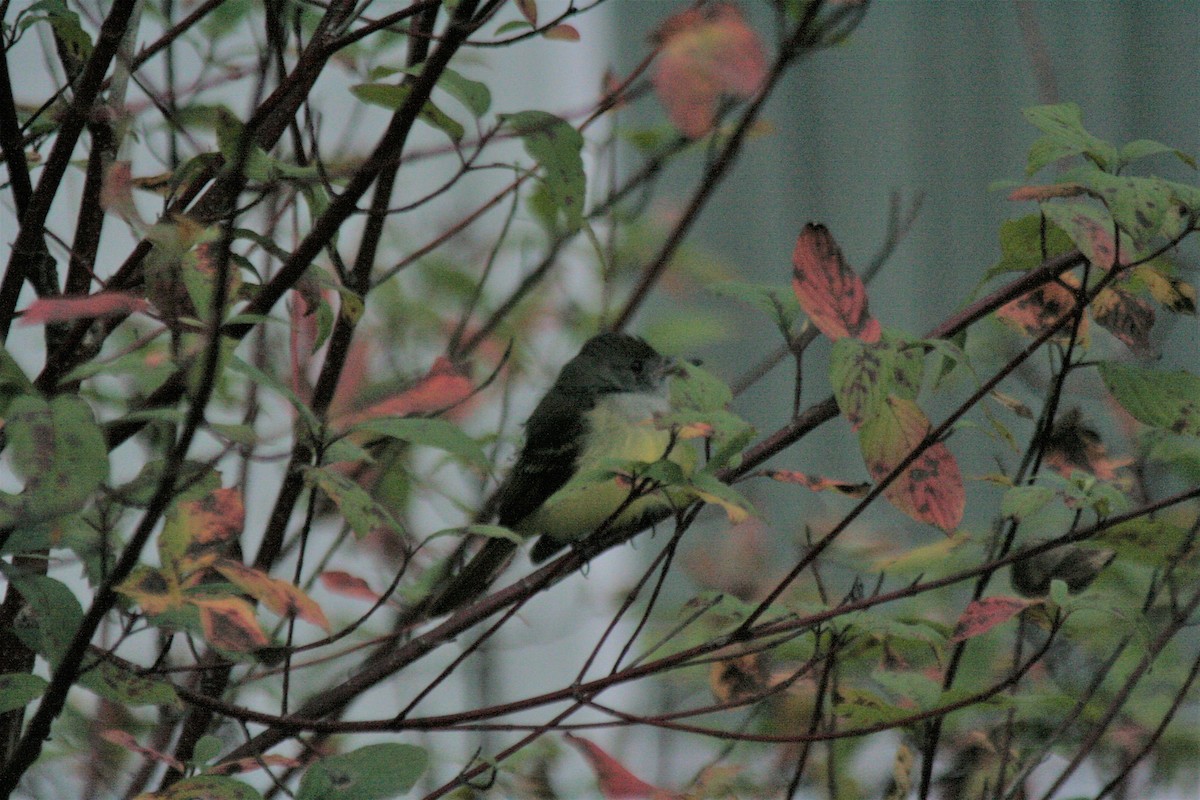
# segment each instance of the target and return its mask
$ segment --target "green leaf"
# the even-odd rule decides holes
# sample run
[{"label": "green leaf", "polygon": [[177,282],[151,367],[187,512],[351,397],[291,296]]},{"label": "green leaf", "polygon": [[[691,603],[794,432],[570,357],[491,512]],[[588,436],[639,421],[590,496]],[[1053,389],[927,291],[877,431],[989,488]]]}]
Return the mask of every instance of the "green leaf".
[{"label": "green leaf", "polygon": [[386,508],[376,501],[358,484],[346,476],[325,468],[312,467],[305,470],[305,478],[307,482],[323,491],[337,506],[346,522],[360,539],[377,529],[381,528],[398,533],[403,533],[403,528]]},{"label": "green leaf", "polygon": [[489,459],[479,444],[454,424],[446,420],[429,418],[380,418],[366,421],[353,426],[350,431],[370,433],[448,452],[467,464],[485,469],[490,465]]},{"label": "green leaf", "polygon": [[190,763],[196,765],[205,765],[216,760],[224,748],[224,744],[220,738],[211,734],[206,734],[197,741],[193,749],[193,754]]},{"label": "green leaf", "polygon": [[0,568],[27,602],[25,613],[20,614],[14,624],[14,630],[19,639],[30,649],[47,659],[53,665],[57,665],[83,618],[82,606],[73,592],[60,581],[41,575],[22,575],[15,569],[0,561]]},{"label": "green leaf", "polygon": [[[1111,215],[1097,200],[1084,196],[1079,198],[1046,200],[1040,203],[1043,213],[1066,233],[1078,249],[1095,265],[1106,270],[1111,267],[1116,256],[1113,239],[1114,223]],[[1128,263],[1139,255],[1126,233],[1120,231],[1120,263]]]},{"label": "green leaf", "polygon": [[231,370],[242,373],[246,378],[262,387],[266,387],[288,400],[298,412],[307,425],[309,431],[319,431],[323,426],[313,413],[310,407],[299,398],[291,388],[262,370],[234,355],[230,361],[229,366]]},{"label": "green leaf", "polygon": [[713,373],[697,365],[687,364],[682,365],[685,374],[670,381],[671,406],[679,410],[687,409],[704,412],[725,410],[732,401],[732,393],[726,384]]},{"label": "green leaf", "polygon": [[1175,474],[1192,483],[1200,485],[1200,441],[1171,435],[1161,431],[1151,431],[1145,440],[1148,447],[1147,456],[1150,460],[1162,464]]},{"label": "green leaf", "polygon": [[789,287],[779,287],[735,281],[726,281],[708,286],[709,290],[717,294],[734,299],[769,316],[780,330],[786,333],[790,331],[802,311],[794,291]]},{"label": "green leaf", "polygon": [[501,120],[521,138],[529,155],[539,163],[547,198],[555,209],[566,217],[566,233],[574,233],[582,225],[586,188],[586,180],[582,159],[583,138],[577,130],[561,118],[544,111],[530,110],[501,116]]},{"label": "green leaf", "polygon": [[1118,153],[1113,145],[1091,134],[1083,127],[1082,113],[1078,105],[1070,102],[1056,105],[1046,105],[1027,108],[1022,112],[1028,121],[1044,133],[1031,147],[1026,172],[1031,175],[1048,165],[1062,158],[1075,155],[1088,155],[1103,169],[1113,167],[1118,159]]},{"label": "green leaf", "polygon": [[35,675],[18,673],[0,675],[0,713],[6,713],[13,710],[23,708],[41,695],[49,683],[44,679]]},{"label": "green leaf", "polygon": [[1055,492],[1048,487],[1036,485],[1014,487],[1006,491],[1001,502],[1001,514],[1005,517],[1011,517],[1021,521],[1043,509],[1055,496]]},{"label": "green leaf", "polygon": [[7,349],[0,347],[0,415],[6,414],[9,405],[17,396],[35,393],[33,385]]},{"label": "green leaf", "polygon": [[[382,107],[395,111],[403,105],[411,91],[410,84],[394,84],[368,83],[352,86],[350,92],[364,102]],[[456,143],[460,142],[466,132],[463,126],[437,107],[431,100],[427,100],[419,113],[420,118],[447,134]]]},{"label": "green leaf", "polygon": [[115,664],[107,661],[100,661],[94,664],[85,664],[85,670],[79,677],[78,684],[105,699],[126,706],[140,706],[153,705],[182,710],[183,704],[170,683],[139,676],[133,673],[125,671]]},{"label": "green leaf", "polygon": [[495,36],[501,36],[516,31],[523,31],[532,30],[533,26],[524,20],[511,20],[498,27],[494,33]]},{"label": "green leaf", "polygon": [[1172,190],[1166,181],[1158,178],[1133,177],[1112,175],[1091,166],[1072,171],[1065,179],[1070,179],[1086,187],[1104,202],[1109,212],[1123,230],[1130,234],[1136,244],[1144,244],[1161,230],[1167,215],[1174,207]]},{"label": "green leaf", "polygon": [[[481,117],[489,111],[491,104],[491,92],[486,84],[470,79],[451,69],[445,68],[438,80],[437,87],[453,97],[477,118]],[[402,73],[418,77],[424,69],[424,65],[417,65],[399,70],[387,69],[372,72],[372,78],[382,77],[388,74]]]},{"label": "green leaf", "polygon": [[424,749],[411,745],[392,743],[385,743],[366,746],[348,753],[327,757],[313,764],[302,777],[296,800],[385,800],[409,791],[428,767],[428,756]]},{"label": "green leaf", "polygon": [[1128,143],[1120,148],[1120,164],[1124,165],[1151,156],[1166,153],[1174,154],[1179,160],[1193,169],[1197,169],[1197,162],[1193,157],[1184,152],[1153,140],[1145,139],[1139,139]]},{"label": "green leaf", "polygon": [[202,775],[180,780],[164,790],[156,792],[151,796],[156,800],[261,800],[261,794],[248,785],[225,776],[209,775]]},{"label": "green leaf", "polygon": [[[1017,219],[1007,220],[1000,225],[999,237],[1002,259],[986,273],[985,281],[1003,273],[1028,271],[1042,264],[1042,214],[1030,214]],[[1067,252],[1073,248],[1073,243],[1061,228],[1047,220],[1045,233],[1046,243],[1046,256],[1050,257]]]},{"label": "green leaf", "polygon": [[1184,370],[1165,372],[1114,362],[1102,362],[1099,366],[1099,373],[1108,390],[1121,406],[1137,420],[1154,428],[1200,437],[1200,378]]},{"label": "green leaf", "polygon": [[0,528],[34,525],[81,510],[108,475],[108,461],[105,441],[88,405],[77,397],[66,395],[56,397],[48,403],[39,396],[25,395],[14,399],[8,407],[5,428],[13,469],[25,478],[25,487],[19,495],[0,491]]},{"label": "green leaf", "polygon": [[915,400],[919,392],[923,375],[924,359],[924,347],[890,331],[885,331],[878,342],[868,343],[853,337],[844,337],[834,342],[830,357],[830,380],[841,412],[856,430],[866,421],[877,416],[889,395],[908,400]]}]

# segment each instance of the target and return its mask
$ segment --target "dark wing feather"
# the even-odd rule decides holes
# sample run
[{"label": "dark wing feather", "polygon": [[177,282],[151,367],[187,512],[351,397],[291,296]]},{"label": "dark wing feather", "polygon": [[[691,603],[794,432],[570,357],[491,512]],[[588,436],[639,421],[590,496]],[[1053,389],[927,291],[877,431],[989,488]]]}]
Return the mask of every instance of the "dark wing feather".
[{"label": "dark wing feather", "polygon": [[498,523],[508,527],[515,526],[565,484],[574,475],[586,424],[583,414],[588,410],[582,400],[559,391],[551,391],[543,399],[529,419],[526,430],[526,443],[499,492],[496,506]]}]

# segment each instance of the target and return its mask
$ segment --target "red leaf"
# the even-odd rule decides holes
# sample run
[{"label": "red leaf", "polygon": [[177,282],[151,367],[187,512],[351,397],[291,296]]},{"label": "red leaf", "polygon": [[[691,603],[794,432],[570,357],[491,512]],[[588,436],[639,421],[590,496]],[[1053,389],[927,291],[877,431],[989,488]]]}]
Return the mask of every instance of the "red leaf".
[{"label": "red leaf", "polygon": [[142,311],[150,305],[145,299],[130,294],[115,292],[101,292],[88,296],[74,296],[51,298],[41,298],[33,301],[25,311],[21,320],[22,324],[29,325],[93,318],[117,316]]},{"label": "red leaf", "polygon": [[565,737],[569,743],[576,747],[590,764],[598,779],[601,795],[606,800],[665,800],[681,796],[653,786],[639,779],[615,759],[595,744],[583,738],[567,733]]},{"label": "red leaf", "polygon": [[125,750],[132,751],[151,759],[167,765],[173,769],[183,772],[184,768],[181,763],[169,755],[141,745],[137,741],[132,735],[125,731],[117,729],[105,729],[100,732],[100,737],[104,740]]},{"label": "red leaf", "polygon": [[812,476],[801,472],[790,470],[768,470],[765,475],[777,481],[800,484],[814,491],[834,490],[851,497],[860,498],[865,496],[871,487],[869,483],[855,483],[817,476]]},{"label": "red leaf", "polygon": [[718,3],[704,7],[689,9],[668,18],[655,35],[662,50],[652,82],[670,120],[686,137],[697,138],[712,130],[722,96],[751,97],[757,92],[767,73],[766,55],[759,37],[745,22],[739,10],[733,5]]},{"label": "red leaf", "polygon": [[364,600],[370,602],[376,602],[380,598],[379,594],[372,590],[365,580],[341,571],[326,571],[321,574],[319,579],[323,587],[330,592],[355,599]]},{"label": "red leaf", "polygon": [[132,192],[133,182],[131,174],[131,165],[129,161],[113,161],[103,178],[99,201],[102,208],[119,216],[129,225],[143,229],[146,224],[139,212],[133,199]]},{"label": "red leaf", "polygon": [[537,28],[538,12],[536,0],[514,0],[515,4],[522,15],[529,23],[533,27]]},{"label": "red leaf", "polygon": [[294,616],[329,631],[331,626],[320,606],[297,587],[286,581],[272,577],[261,571],[245,565],[235,559],[221,558],[212,565],[214,569],[245,593],[257,599],[273,612],[282,617]]},{"label": "red leaf", "polygon": [[474,388],[469,378],[454,367],[447,358],[438,357],[429,372],[413,386],[401,393],[385,399],[360,412],[339,419],[338,423],[345,426],[380,417],[401,417],[441,410],[459,403],[467,397]]},{"label": "red leaf", "polygon": [[[934,525],[949,533],[955,530],[961,521],[965,505],[965,492],[961,473],[955,459],[943,443],[939,442],[928,447],[884,490],[884,495],[894,506],[916,520]],[[913,401],[891,396],[877,416],[867,421],[860,432],[860,444],[868,470],[877,481],[889,474],[915,449],[924,441],[930,427],[927,417]]]},{"label": "red leaf", "polygon": [[580,35],[578,30],[573,26],[566,24],[561,24],[552,27],[543,32],[542,36],[546,39],[550,40],[565,41],[580,41]]},{"label": "red leaf", "polygon": [[1026,608],[1043,601],[1004,596],[1006,597],[989,597],[970,603],[957,621],[950,643],[956,643],[979,635],[1017,615]]},{"label": "red leaf", "polygon": [[865,286],[845,260],[839,247],[824,225],[808,223],[799,236],[793,255],[793,288],[802,308],[818,329],[831,340],[851,336],[867,343],[880,340],[881,330],[879,322],[870,316]]}]

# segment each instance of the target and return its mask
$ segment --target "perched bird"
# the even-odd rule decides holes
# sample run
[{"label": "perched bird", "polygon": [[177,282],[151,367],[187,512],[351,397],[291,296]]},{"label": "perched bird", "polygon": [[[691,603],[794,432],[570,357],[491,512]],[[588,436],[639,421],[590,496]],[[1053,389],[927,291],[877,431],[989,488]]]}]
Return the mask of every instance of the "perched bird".
[{"label": "perched bird", "polygon": [[[652,491],[629,502],[631,488],[614,480],[596,481],[592,475],[612,460],[654,462],[667,457],[687,472],[693,468],[697,455],[690,445],[677,441],[671,431],[657,426],[655,419],[671,410],[668,378],[681,371],[674,359],[663,356],[639,337],[610,332],[593,336],[565,366],[526,422],[524,446],[494,500],[495,521],[525,537],[541,536],[530,553],[535,564],[545,560],[570,542],[587,537],[607,522],[608,529],[633,527],[672,503],[664,490]],[[484,592],[518,546],[509,539],[493,538],[440,590],[435,590],[427,606],[430,614],[445,613]]]}]

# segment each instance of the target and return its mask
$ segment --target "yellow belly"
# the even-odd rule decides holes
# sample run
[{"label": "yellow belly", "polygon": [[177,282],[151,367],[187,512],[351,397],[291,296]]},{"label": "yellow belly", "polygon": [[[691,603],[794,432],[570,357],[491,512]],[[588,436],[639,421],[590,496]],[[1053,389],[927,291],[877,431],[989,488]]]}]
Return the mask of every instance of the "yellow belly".
[{"label": "yellow belly", "polygon": [[[694,469],[698,457],[691,443],[676,441],[672,447],[670,431],[657,429],[650,415],[633,423],[623,408],[602,404],[588,414],[589,429],[585,447],[578,460],[577,478],[571,480],[516,526],[520,533],[531,536],[541,534],[565,541],[586,537],[603,524],[630,496],[631,488],[627,482],[612,478],[601,481],[586,478],[610,460],[652,463],[666,457],[680,466],[687,475]],[[638,498],[627,506],[612,524],[619,527],[657,509],[671,506],[670,489],[660,489]]]}]

